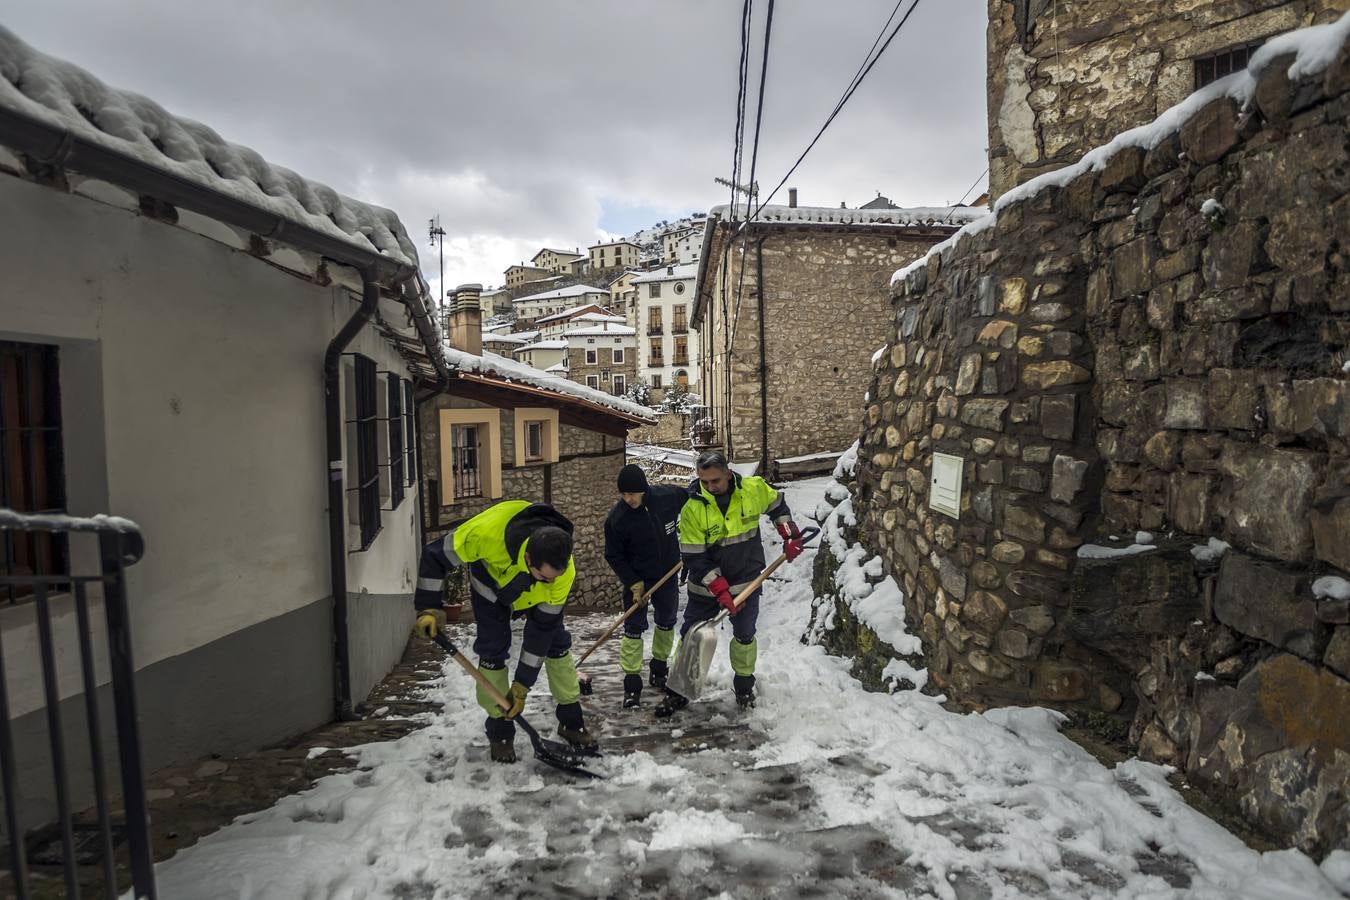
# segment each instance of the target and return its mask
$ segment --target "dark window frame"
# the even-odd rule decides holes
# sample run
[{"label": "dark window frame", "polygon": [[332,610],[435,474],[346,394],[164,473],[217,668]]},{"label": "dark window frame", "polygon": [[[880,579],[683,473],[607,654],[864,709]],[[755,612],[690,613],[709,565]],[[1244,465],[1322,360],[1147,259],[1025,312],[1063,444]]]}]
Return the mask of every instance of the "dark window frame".
[{"label": "dark window frame", "polygon": [[[34,342],[0,341],[0,506],[28,514],[65,514],[66,504],[59,346]],[[64,533],[6,530],[0,533],[0,575],[46,575],[66,572],[69,560],[68,536]],[[31,588],[10,585],[5,592],[10,605],[32,596]]]},{"label": "dark window frame", "polygon": [[1193,88],[1198,90],[1222,78],[1247,67],[1253,54],[1265,42],[1262,40],[1235,45],[1204,56],[1193,58]]},{"label": "dark window frame", "polygon": [[388,455],[391,509],[397,509],[405,495],[405,480],[404,427],[402,378],[390,372],[387,376],[386,388],[388,405],[387,412]]},{"label": "dark window frame", "polygon": [[411,380],[403,378],[405,447],[406,485],[410,487],[415,483],[417,470],[416,441],[416,415],[414,391]]},{"label": "dark window frame", "polygon": [[356,482],[360,551],[368,549],[374,542],[382,527],[380,495],[380,476],[378,454],[378,369],[374,360],[359,354],[354,354],[354,399],[356,443],[355,451],[357,475]]}]

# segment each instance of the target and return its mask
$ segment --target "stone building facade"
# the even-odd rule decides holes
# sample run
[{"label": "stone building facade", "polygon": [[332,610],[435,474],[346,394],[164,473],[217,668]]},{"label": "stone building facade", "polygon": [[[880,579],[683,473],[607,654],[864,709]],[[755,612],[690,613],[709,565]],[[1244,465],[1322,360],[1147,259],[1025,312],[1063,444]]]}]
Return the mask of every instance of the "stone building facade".
[{"label": "stone building facade", "polygon": [[[895,268],[917,258],[957,228],[969,210],[933,210],[922,216],[907,210],[866,211],[799,207],[765,207],[762,218],[731,241],[735,226],[726,222],[727,207],[714,207],[699,267],[691,325],[700,335],[698,385],[702,400],[719,429],[721,442],[734,461],[760,461],[762,471],[771,471],[774,459],[844,450],[856,437],[856,421],[849,405],[860,398],[871,375],[869,359],[892,331],[884,286]],[[762,298],[758,288],[762,272],[764,287]]]},{"label": "stone building facade", "polygon": [[[1045,702],[1117,724],[1142,756],[1176,766],[1270,833],[1313,854],[1350,846],[1350,808],[1343,803],[1350,772],[1350,601],[1336,598],[1338,578],[1350,578],[1350,173],[1350,53],[1344,45],[1333,64],[1290,81],[1290,55],[1260,68],[1250,103],[1219,96],[1149,144],[1096,154],[1074,169],[1032,185],[983,224],[903,272],[894,287],[893,330],[875,365],[860,447],[856,502],[861,533],[904,589],[906,618],[922,640],[933,683],[969,704]],[[941,454],[952,456],[962,483],[952,485]],[[1321,35],[1350,35],[1349,18]]]},{"label": "stone building facade", "polygon": [[568,342],[566,365],[567,379],[616,396],[622,396],[637,383],[638,365],[636,339],[633,328],[626,326],[613,326],[608,328],[577,329],[563,335]]},{"label": "stone building facade", "polygon": [[1350,7],[1345,0],[1208,0],[1173,3],[1121,3],[1116,0],[1081,0],[1071,3],[1048,0],[990,0],[987,37],[990,186],[993,198],[1040,173],[1076,162],[1086,150],[1103,144],[1116,134],[1150,121],[1183,99],[1206,80],[1244,66],[1249,49],[1274,35],[1307,25],[1329,21]]}]

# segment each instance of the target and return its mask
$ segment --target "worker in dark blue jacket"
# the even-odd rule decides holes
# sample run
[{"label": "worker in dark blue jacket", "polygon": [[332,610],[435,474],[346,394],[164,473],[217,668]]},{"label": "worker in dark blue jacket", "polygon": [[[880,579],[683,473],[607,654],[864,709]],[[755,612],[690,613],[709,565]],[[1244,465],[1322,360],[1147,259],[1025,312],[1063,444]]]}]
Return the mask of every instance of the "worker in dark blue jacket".
[{"label": "worker in dark blue jacket", "polygon": [[[622,583],[625,611],[631,606],[647,587],[654,584],[681,560],[678,533],[679,514],[689,494],[680,487],[663,485],[649,486],[644,471],[636,465],[630,464],[622,468],[618,477],[618,488],[622,496],[609,513],[604,524],[605,558]],[[649,684],[657,688],[665,688],[678,610],[678,579],[672,576],[649,598],[655,621]],[[647,628],[646,607],[633,613],[624,623],[624,633],[620,646],[620,663],[624,673],[624,708],[639,707],[642,687],[641,669],[644,655],[644,634]]]}]

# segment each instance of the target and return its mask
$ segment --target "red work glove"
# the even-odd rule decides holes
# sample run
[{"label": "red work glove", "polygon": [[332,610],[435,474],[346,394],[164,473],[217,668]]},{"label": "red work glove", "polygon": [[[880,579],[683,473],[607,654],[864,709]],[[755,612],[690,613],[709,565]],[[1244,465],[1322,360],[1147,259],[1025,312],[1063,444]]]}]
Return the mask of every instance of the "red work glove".
[{"label": "red work glove", "polygon": [[739,610],[730,591],[730,586],[725,577],[719,576],[710,583],[708,587],[713,594],[719,606],[732,616],[736,615]]},{"label": "red work glove", "polygon": [[793,561],[803,552],[803,545],[798,528],[794,522],[788,520],[777,525],[778,532],[784,541],[784,552],[789,563]]}]

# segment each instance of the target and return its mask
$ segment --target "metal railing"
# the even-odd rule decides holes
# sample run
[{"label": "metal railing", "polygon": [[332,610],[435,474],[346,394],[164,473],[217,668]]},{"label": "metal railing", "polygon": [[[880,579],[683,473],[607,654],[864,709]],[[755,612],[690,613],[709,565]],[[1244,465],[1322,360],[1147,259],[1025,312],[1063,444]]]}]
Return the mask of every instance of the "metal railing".
[{"label": "metal railing", "polygon": [[[58,679],[58,666],[51,605],[58,595],[72,595],[78,635],[80,670],[92,780],[97,813],[98,853],[105,897],[118,897],[113,835],[114,827],[120,827],[126,837],[134,898],[154,900],[156,893],[138,727],[125,570],[144,556],[144,541],[134,523],[104,515],[90,519],[45,515],[27,515],[0,508],[0,529],[28,534],[90,532],[98,539],[99,574],[75,574],[73,562],[57,573],[28,573],[0,572],[0,586],[22,586],[32,591],[48,737],[48,757],[54,780],[66,897],[80,897],[73,807]],[[0,788],[3,792],[10,888],[22,900],[31,896],[26,830],[17,789],[18,771],[4,656],[5,634],[0,630]],[[124,822],[114,824],[103,761],[105,754],[99,713],[89,594],[90,585],[100,588],[106,617],[108,666],[112,692]]]}]

